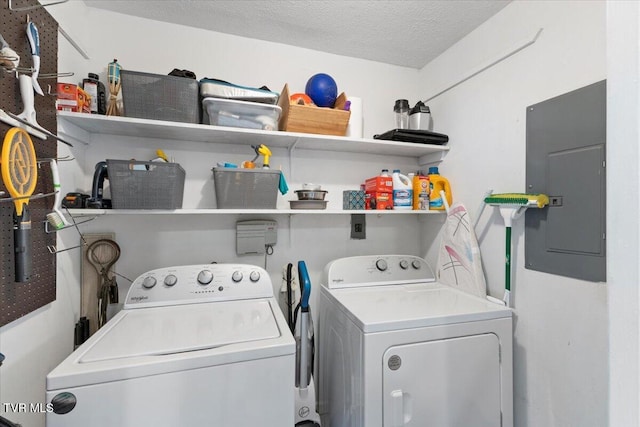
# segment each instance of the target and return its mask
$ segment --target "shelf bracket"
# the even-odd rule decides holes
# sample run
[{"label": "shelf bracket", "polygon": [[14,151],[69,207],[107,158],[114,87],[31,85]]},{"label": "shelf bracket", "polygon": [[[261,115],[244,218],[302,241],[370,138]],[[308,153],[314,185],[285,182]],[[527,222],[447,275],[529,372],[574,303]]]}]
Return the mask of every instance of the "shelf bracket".
[{"label": "shelf bracket", "polygon": [[297,145],[300,140],[299,138],[296,138],[292,144],[288,147],[288,159],[290,175],[290,178],[293,179],[294,175],[293,165],[293,161],[292,160],[293,154]]},{"label": "shelf bracket", "polygon": [[425,166],[431,164],[437,164],[441,162],[444,158],[446,154],[449,151],[441,151],[437,152],[423,155],[419,157],[418,162],[420,166]]},{"label": "shelf bracket", "polygon": [[294,215],[290,213],[288,216],[289,218],[288,224],[289,238],[289,249],[291,249],[293,245],[293,228],[292,224],[293,218]]}]

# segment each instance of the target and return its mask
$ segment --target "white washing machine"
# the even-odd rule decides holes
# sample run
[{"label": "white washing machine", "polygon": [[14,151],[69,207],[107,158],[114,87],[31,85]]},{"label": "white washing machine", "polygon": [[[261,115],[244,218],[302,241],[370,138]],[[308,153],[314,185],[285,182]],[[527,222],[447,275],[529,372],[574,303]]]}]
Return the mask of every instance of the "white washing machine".
[{"label": "white washing machine", "polygon": [[95,427],[258,426],[281,427],[294,425],[295,342],[273,294],[272,282],[265,270],[255,266],[235,264],[209,264],[156,269],[138,277],[131,286],[122,310],[48,375],[46,398],[54,410],[45,417],[47,427]]},{"label": "white washing machine", "polygon": [[510,309],[436,282],[432,271],[424,260],[415,256],[384,255],[351,257],[335,260],[326,266],[319,300],[318,353],[319,411],[324,427],[390,427],[407,426],[426,427],[513,427],[512,378],[512,313]]}]

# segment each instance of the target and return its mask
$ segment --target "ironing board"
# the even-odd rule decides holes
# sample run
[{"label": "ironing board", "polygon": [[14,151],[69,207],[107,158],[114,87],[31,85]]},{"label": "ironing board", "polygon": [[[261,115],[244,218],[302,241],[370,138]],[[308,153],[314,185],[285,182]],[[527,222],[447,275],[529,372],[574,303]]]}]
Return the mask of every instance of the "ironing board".
[{"label": "ironing board", "polygon": [[464,205],[460,203],[455,203],[449,209],[444,228],[438,259],[437,278],[439,282],[455,287],[474,295],[486,298],[486,283],[482,266],[480,252],[476,237],[469,214]]}]

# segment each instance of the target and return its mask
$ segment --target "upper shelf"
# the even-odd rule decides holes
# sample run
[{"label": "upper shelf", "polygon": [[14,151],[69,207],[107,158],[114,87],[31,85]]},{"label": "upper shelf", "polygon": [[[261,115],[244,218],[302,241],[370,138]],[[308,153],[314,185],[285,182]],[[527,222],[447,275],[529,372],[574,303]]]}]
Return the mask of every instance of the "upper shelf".
[{"label": "upper shelf", "polygon": [[323,210],[319,209],[304,210],[298,209],[179,209],[173,210],[151,209],[142,210],[136,209],[68,209],[69,216],[78,217],[111,215],[217,215],[240,214],[244,215],[249,214],[274,215],[340,215],[355,214],[374,215],[378,216],[385,215],[439,215],[444,214],[444,211],[430,210],[352,210],[330,209]]},{"label": "upper shelf", "polygon": [[342,152],[365,153],[419,158],[421,164],[441,160],[450,147],[435,145],[362,138],[354,138],[314,134],[259,130],[144,119],[96,115],[59,111],[58,117],[62,125],[62,131],[68,134],[69,130],[65,128],[65,123],[71,124],[91,134],[104,134],[120,136],[131,136],[161,139],[172,139],[199,142],[206,142],[228,144],[242,144],[249,145],[264,144],[270,147],[278,147],[290,149],[304,149]]}]

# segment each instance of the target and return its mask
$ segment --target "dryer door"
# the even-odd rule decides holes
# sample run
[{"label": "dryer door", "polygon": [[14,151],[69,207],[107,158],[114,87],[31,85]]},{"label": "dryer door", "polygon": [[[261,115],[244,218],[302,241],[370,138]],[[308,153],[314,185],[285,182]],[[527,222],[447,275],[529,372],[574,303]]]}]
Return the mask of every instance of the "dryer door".
[{"label": "dryer door", "polygon": [[383,355],[383,407],[384,427],[416,426],[443,427],[497,427],[501,426],[500,344],[497,335],[489,333],[479,335],[438,340],[390,347]]}]

